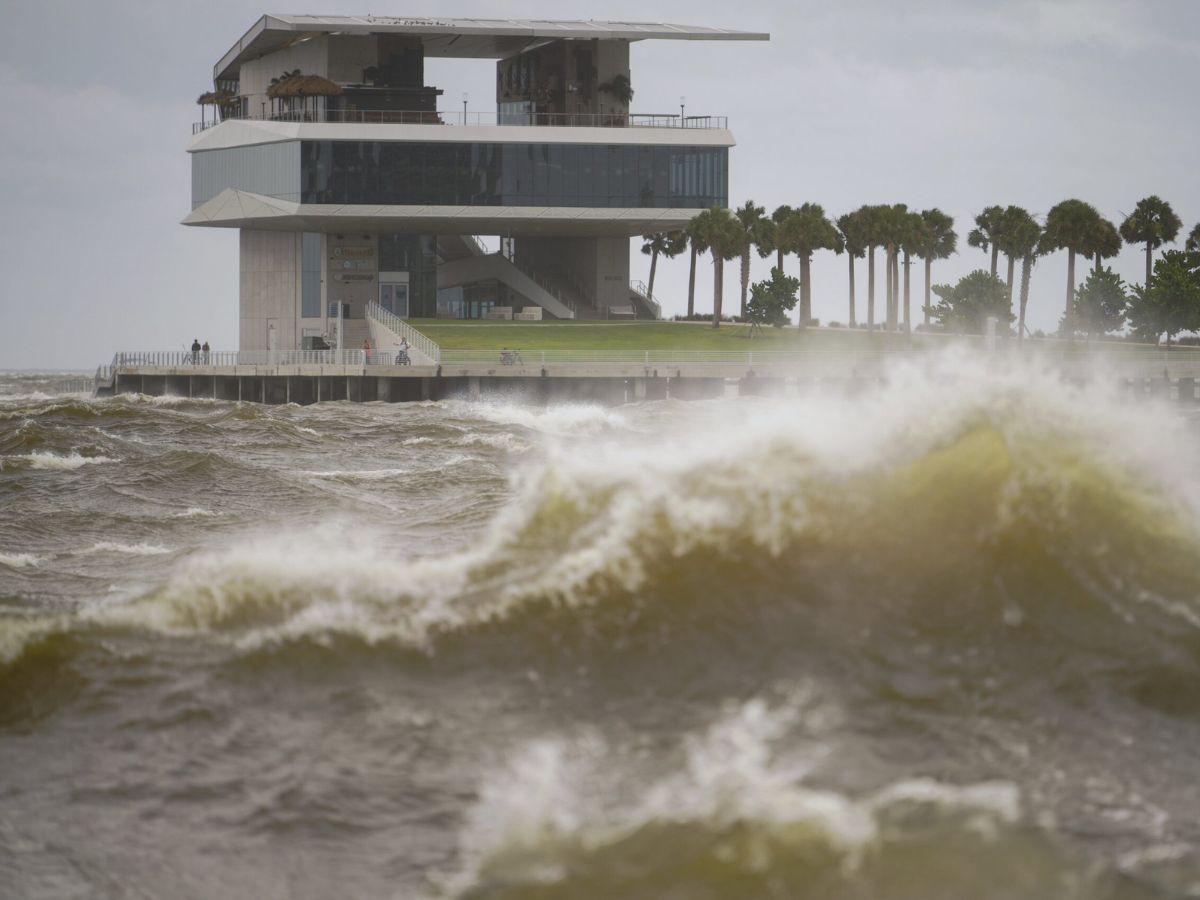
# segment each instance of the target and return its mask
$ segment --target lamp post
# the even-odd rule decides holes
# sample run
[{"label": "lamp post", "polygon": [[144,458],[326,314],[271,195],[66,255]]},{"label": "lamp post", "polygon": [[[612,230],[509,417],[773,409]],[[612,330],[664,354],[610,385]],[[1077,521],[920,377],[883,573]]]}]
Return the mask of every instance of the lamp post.
[{"label": "lamp post", "polygon": [[680,126],[684,127],[686,119],[685,118],[685,112],[686,96],[680,96]]},{"label": "lamp post", "polygon": [[468,100],[469,96],[467,91],[462,93],[463,115],[463,126],[467,125],[467,117]]}]

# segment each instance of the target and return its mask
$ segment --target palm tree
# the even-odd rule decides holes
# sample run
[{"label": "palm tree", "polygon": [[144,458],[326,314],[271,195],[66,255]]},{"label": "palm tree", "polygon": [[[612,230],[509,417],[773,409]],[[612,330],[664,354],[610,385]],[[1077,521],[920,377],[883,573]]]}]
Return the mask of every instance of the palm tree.
[{"label": "palm tree", "polygon": [[[1042,228],[1033,216],[1017,207],[1010,207],[1009,211],[1020,210],[1021,215],[1016,212],[1011,212],[1005,225],[1005,251],[1012,259],[1019,258],[1022,262],[1018,324],[1018,340],[1023,340],[1025,329],[1025,319],[1032,268],[1036,261],[1042,239]],[[1011,291],[1009,301],[1011,310]]]},{"label": "palm tree", "polygon": [[898,250],[903,240],[909,213],[905,204],[876,207],[877,235],[885,249],[886,287],[886,330],[895,330],[898,326],[898,283],[899,279],[898,260]]},{"label": "palm tree", "polygon": [[688,294],[687,317],[694,316],[695,283],[697,258],[698,254],[708,252],[707,235],[702,228],[697,229],[697,221],[704,212],[692,219],[684,231],[685,238],[690,248],[690,261]]},{"label": "palm tree", "polygon": [[925,210],[920,214],[925,224],[921,234],[922,240],[916,254],[925,263],[924,304],[924,324],[928,327],[931,305],[931,268],[933,260],[947,258],[956,251],[957,236],[953,228],[954,219],[937,208]]},{"label": "palm tree", "polygon": [[647,289],[649,297],[653,299],[657,261],[660,255],[669,259],[679,255],[689,244],[685,233],[680,231],[655,233],[644,237],[644,242],[641,249],[644,254],[651,256],[651,264]]},{"label": "palm tree", "polygon": [[1020,207],[1010,205],[1003,212],[994,245],[1007,258],[1007,271],[1006,284],[1009,307],[1011,312],[1013,298],[1015,266],[1016,260],[1024,258],[1023,240],[1028,234],[1030,222],[1036,227],[1036,223],[1028,211]]},{"label": "palm tree", "polygon": [[776,253],[776,267],[783,271],[784,256],[793,250],[780,241],[779,227],[794,211],[789,205],[781,205],[775,209],[770,218],[771,224],[766,230],[767,241],[762,248],[772,250]]},{"label": "palm tree", "polygon": [[985,208],[975,219],[976,227],[968,235],[968,244],[973,247],[977,247],[985,251],[991,250],[991,262],[990,271],[993,276],[997,275],[999,249],[997,241],[1003,226],[1004,209],[996,205]]},{"label": "palm tree", "polygon": [[1146,265],[1145,285],[1149,284],[1152,277],[1153,250],[1165,243],[1174,242],[1183,223],[1173,210],[1170,204],[1154,194],[1139,201],[1134,211],[1125,218],[1120,227],[1120,235],[1128,243],[1145,243]]},{"label": "palm tree", "polygon": [[1196,252],[1200,251],[1200,222],[1191,231],[1185,243],[1185,250],[1189,252]]},{"label": "palm tree", "polygon": [[901,228],[899,249],[903,254],[903,271],[904,297],[903,314],[904,330],[911,333],[910,300],[911,300],[910,279],[911,257],[920,255],[921,249],[926,242],[926,222],[920,213],[908,212],[901,221]]},{"label": "palm tree", "polygon": [[843,242],[840,234],[818,203],[804,203],[776,226],[776,240],[798,254],[800,260],[801,276],[800,325],[804,328],[811,319],[811,258],[814,251],[826,249],[841,253],[843,249]]},{"label": "palm tree", "polygon": [[747,200],[734,214],[743,231],[743,245],[741,253],[741,282],[740,313],[744,318],[746,306],[750,277],[751,249],[757,247],[761,254],[764,246],[771,245],[773,236],[770,227],[770,221],[765,216],[765,208],[754,204],[752,200]]},{"label": "palm tree", "polygon": [[867,244],[867,227],[863,210],[861,210],[841,215],[836,222],[848,257],[849,269],[849,326],[853,328],[856,324],[855,272],[855,259],[865,256]]},{"label": "palm tree", "polygon": [[1075,287],[1075,257],[1077,253],[1090,254],[1100,217],[1096,209],[1086,202],[1076,199],[1068,199],[1054,206],[1047,215],[1040,250],[1042,254],[1061,249],[1068,250],[1068,267],[1064,323],[1070,319]]},{"label": "palm tree", "polygon": [[875,249],[883,245],[884,215],[885,206],[865,205],[854,213],[859,217],[866,247],[868,266],[868,303],[867,308],[868,330],[873,330],[875,323]]},{"label": "palm tree", "polygon": [[1091,243],[1089,248],[1090,254],[1094,259],[1094,271],[1100,272],[1102,265],[1102,260],[1116,256],[1120,251],[1122,244],[1122,239],[1115,225],[1110,221],[1099,216],[1092,235]]},{"label": "palm tree", "polygon": [[741,252],[744,242],[744,232],[738,220],[724,207],[714,207],[701,213],[692,220],[690,227],[697,237],[692,239],[701,241],[712,255],[714,267],[714,283],[713,328],[719,327],[723,303],[723,266],[725,261],[736,258]]}]

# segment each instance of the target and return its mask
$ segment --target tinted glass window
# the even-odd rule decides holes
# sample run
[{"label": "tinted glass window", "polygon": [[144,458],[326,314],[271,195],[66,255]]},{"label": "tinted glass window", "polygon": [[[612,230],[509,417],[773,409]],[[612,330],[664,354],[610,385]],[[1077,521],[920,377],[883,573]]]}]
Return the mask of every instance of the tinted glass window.
[{"label": "tinted glass window", "polygon": [[726,204],[728,149],[724,148],[557,144],[304,141],[301,153],[302,203],[348,204],[699,208]]}]

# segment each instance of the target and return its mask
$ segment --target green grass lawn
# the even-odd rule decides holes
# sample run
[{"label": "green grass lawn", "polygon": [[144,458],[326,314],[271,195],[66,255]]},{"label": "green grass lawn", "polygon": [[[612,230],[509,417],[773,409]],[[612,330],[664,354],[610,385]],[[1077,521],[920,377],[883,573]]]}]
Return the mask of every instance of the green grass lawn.
[{"label": "green grass lawn", "polygon": [[[752,339],[748,339],[749,326],[724,324],[718,329],[702,323],[662,322],[547,322],[459,321],[415,319],[411,325],[447,350],[498,350],[502,348],[533,350],[637,351],[648,350],[702,350],[734,352],[801,349],[828,350],[911,346],[908,335],[834,329],[763,329]],[[912,335],[912,344],[944,341],[942,336]]]}]

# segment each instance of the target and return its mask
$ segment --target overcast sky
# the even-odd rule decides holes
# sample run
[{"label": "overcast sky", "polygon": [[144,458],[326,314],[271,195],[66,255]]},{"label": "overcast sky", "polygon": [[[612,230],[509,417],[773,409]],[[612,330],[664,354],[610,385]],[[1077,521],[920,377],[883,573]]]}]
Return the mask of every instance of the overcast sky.
[{"label": "overcast sky", "polygon": [[[640,42],[631,49],[636,112],[671,112],[685,94],[689,113],[727,115],[738,145],[731,153],[731,207],[751,198],[767,207],[815,200],[833,217],[865,203],[905,202],[915,209],[938,206],[955,217],[961,251],[935,268],[935,282],[950,281],[988,261],[964,242],[974,215],[987,204],[1018,204],[1040,214],[1067,196],[1086,199],[1117,224],[1142,196],[1157,193],[1171,202],[1189,230],[1200,217],[1200,3],[1195,0],[964,0],[745,2],[496,2],[411,0],[385,5],[335,0],[272,10],[241,0],[182,2],[0,0],[0,210],[0,368],[95,366],[118,349],[181,348],[197,336],[219,348],[237,347],[237,232],[181,226],[190,205],[189,141],[198,94],[211,87],[211,66],[263,12],[620,19],[718,25],[772,33],[771,43]],[[467,90],[473,109],[494,109],[494,62],[430,61],[426,75],[455,107]],[[820,253],[813,262],[814,314],[824,321],[846,319],[846,259]],[[1054,328],[1065,289],[1065,254],[1040,261],[1033,276],[1030,327]],[[668,314],[686,307],[687,260],[661,265],[657,292]],[[1126,248],[1115,264],[1126,280],[1142,280],[1139,248]],[[706,260],[698,277],[697,308],[711,310],[712,266]],[[633,276],[646,278],[649,258],[633,253]],[[736,297],[737,265],[728,267],[726,297]],[[755,259],[754,278],[766,276],[769,264]],[[921,272],[914,268],[914,293],[920,294]],[[858,305],[863,315],[864,267]]]}]

